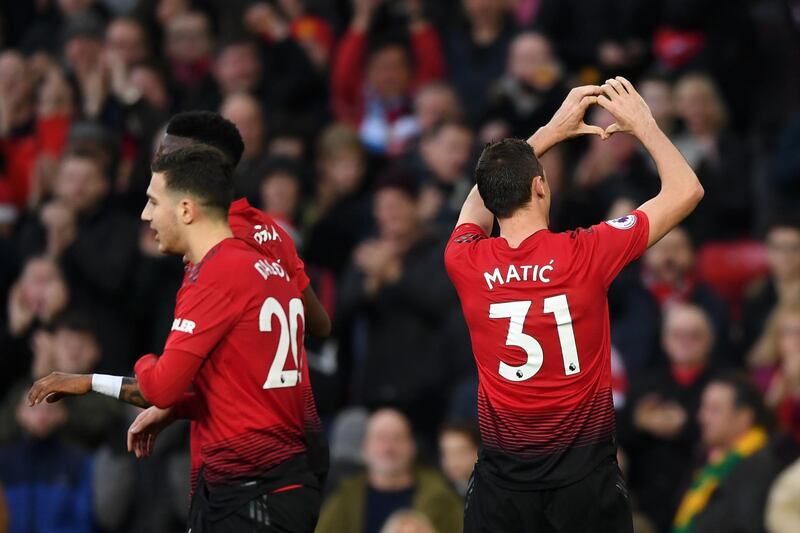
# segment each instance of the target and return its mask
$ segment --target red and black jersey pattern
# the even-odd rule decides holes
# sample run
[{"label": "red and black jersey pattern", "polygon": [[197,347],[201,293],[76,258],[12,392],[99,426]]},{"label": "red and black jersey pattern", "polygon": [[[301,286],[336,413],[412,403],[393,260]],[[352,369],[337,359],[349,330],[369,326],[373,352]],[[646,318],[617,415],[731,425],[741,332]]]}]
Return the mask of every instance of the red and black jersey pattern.
[{"label": "red and black jersey pattern", "polygon": [[[270,470],[292,457],[306,451],[305,436],[293,428],[282,426],[274,426],[241,434],[231,438],[216,442],[202,445],[200,452],[203,459],[204,478],[209,485],[229,485],[237,482],[255,479],[266,476]],[[196,483],[199,465],[192,470],[192,487]]]},{"label": "red and black jersey pattern", "polygon": [[559,486],[568,482],[567,472],[579,477],[599,459],[613,453],[614,448],[615,420],[611,390],[603,389],[577,406],[565,406],[527,413],[494,408],[486,396],[479,392],[478,403],[479,421],[482,439],[482,466],[487,473],[499,479],[529,480],[540,487]]}]

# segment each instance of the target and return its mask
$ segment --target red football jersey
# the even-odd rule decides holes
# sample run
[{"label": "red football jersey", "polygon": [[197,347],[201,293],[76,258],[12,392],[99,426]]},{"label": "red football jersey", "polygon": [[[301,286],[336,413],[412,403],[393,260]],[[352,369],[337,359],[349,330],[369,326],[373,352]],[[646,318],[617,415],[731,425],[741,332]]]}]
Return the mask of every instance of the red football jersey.
[{"label": "red football jersey", "polygon": [[235,237],[242,239],[277,258],[294,279],[300,291],[304,291],[310,282],[308,277],[304,270],[304,264],[298,255],[294,242],[287,232],[269,215],[251,206],[244,197],[233,202],[230,207],[228,217],[229,224]]},{"label": "red football jersey", "polygon": [[193,481],[200,466],[204,466],[204,477],[209,484],[228,483],[235,480],[260,478],[284,461],[307,450],[308,411],[313,402],[303,351],[304,315],[301,294],[290,275],[277,259],[236,237],[224,240],[212,249],[202,261],[189,269],[177,297],[173,327],[165,346],[165,352],[174,350],[192,354],[204,360],[192,383],[195,396],[191,433]]},{"label": "red football jersey", "polygon": [[537,231],[514,249],[502,238],[490,238],[475,224],[462,224],[453,231],[445,253],[445,267],[458,292],[469,331],[479,376],[478,406],[482,443],[480,470],[510,488],[547,488],[566,485],[588,474],[601,460],[615,454],[615,426],[611,386],[611,355],[607,289],[617,274],[646,250],[650,225],[644,212],[635,213],[585,229],[562,233]]}]

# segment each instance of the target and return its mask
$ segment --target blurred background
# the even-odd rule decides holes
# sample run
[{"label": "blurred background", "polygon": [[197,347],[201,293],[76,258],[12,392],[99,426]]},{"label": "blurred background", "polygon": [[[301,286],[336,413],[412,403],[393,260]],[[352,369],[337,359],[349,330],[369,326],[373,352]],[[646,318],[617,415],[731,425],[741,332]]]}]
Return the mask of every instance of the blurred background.
[{"label": "blurred background", "polygon": [[[508,136],[527,137],[548,120],[570,88],[623,74],[635,83],[659,123],[696,171],[707,193],[693,215],[622,273],[609,291],[620,458],[640,531],[800,532],[800,86],[800,2],[791,0],[47,0],[0,3],[0,445],[0,532],[182,532],[189,504],[188,426],[178,423],[161,435],[153,458],[137,461],[125,451],[125,431],[137,410],[96,394],[30,409],[22,401],[30,381],[53,371],[129,374],[138,355],[163,349],[182,275],[181,258],[160,256],[148,227],[139,221],[153,152],[169,117],[180,110],[216,110],[237,125],[246,147],[234,177],[237,194],[270,214],[294,237],[314,286],[335,323],[332,338],[306,342],[317,404],[331,440],[332,466],[319,532],[447,533],[460,531],[463,499],[477,450],[476,371],[458,300],[443,268],[443,247],[473,180],[473,166],[484,144]],[[630,211],[659,190],[654,164],[633,137],[618,134],[605,142],[593,136],[559,145],[542,158],[553,194],[552,229],[584,227]],[[594,106],[586,121],[605,127],[614,117]],[[387,500],[384,481],[410,479]]]}]

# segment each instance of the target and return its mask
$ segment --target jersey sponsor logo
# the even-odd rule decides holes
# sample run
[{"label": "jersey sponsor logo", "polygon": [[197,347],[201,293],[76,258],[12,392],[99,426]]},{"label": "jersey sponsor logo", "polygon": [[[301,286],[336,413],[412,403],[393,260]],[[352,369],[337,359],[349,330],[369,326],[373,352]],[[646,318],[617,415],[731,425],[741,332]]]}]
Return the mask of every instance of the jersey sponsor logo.
[{"label": "jersey sponsor logo", "polygon": [[497,266],[492,272],[484,272],[484,278],[489,290],[493,290],[496,285],[502,285],[516,281],[518,282],[527,281],[546,283],[550,283],[550,274],[554,267],[554,260],[544,265],[511,265],[502,268]]},{"label": "jersey sponsor logo", "polygon": [[273,225],[268,226],[254,225],[254,231],[253,238],[260,244],[271,241],[281,241],[280,235]]},{"label": "jersey sponsor logo", "polygon": [[630,229],[636,225],[637,221],[637,217],[633,214],[629,214],[612,220],[606,221],[606,224],[617,229],[624,230]]},{"label": "jersey sponsor logo", "polygon": [[173,322],[171,330],[176,331],[192,334],[196,326],[195,322],[187,319],[175,318]]}]

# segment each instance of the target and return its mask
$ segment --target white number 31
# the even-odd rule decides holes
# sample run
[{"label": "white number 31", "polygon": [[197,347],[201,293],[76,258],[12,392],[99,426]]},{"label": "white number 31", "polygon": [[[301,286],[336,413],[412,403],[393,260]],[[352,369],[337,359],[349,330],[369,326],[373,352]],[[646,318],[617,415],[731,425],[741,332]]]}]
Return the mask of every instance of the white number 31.
[{"label": "white number 31", "polygon": [[[517,366],[509,365],[501,360],[499,366],[499,374],[506,379],[517,382],[525,381],[533,377],[540,370],[543,363],[544,355],[540,343],[533,337],[522,332],[523,325],[532,304],[531,300],[491,304],[489,310],[489,319],[497,319],[506,318],[510,319],[506,345],[523,348],[527,355],[527,359],[524,364]],[[562,354],[565,374],[569,376],[580,372],[580,367],[570,313],[566,295],[562,294],[544,299],[543,313],[554,313]]]}]

